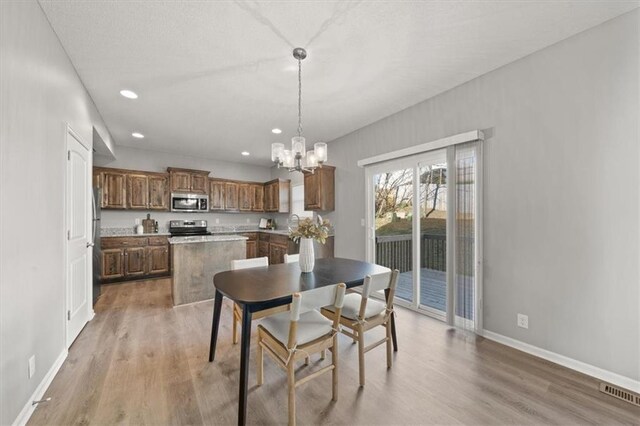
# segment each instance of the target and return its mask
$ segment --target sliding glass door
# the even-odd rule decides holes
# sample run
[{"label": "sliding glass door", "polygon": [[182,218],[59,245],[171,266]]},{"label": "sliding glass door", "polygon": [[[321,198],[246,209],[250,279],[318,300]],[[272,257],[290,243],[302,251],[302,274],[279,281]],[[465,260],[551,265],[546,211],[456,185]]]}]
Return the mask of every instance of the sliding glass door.
[{"label": "sliding glass door", "polygon": [[400,271],[396,303],[418,310],[447,322],[472,329],[478,327],[479,286],[478,275],[480,254],[478,249],[479,207],[477,203],[479,190],[478,168],[479,144],[455,146],[372,165],[366,167],[368,204],[367,219],[369,229],[367,255],[369,260]]}]

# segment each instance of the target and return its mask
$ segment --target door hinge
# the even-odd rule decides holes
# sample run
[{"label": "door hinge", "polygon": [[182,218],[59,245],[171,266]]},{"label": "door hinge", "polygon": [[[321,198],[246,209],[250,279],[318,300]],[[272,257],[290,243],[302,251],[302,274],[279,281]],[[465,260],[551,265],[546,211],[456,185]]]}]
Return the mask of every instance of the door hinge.
[{"label": "door hinge", "polygon": [[68,150],[68,160],[70,160],[70,150]]},{"label": "door hinge", "polygon": [[70,230],[68,230],[67,233],[67,239],[70,240],[71,238]]},{"label": "door hinge", "polygon": [[68,321],[70,321],[71,313],[69,309],[67,312],[67,317]]}]

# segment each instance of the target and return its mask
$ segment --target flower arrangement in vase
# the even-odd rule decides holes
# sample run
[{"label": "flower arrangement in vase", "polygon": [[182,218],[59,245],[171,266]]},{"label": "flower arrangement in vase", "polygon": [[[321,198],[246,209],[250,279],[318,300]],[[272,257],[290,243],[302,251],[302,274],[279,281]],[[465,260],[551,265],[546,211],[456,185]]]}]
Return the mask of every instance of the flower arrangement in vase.
[{"label": "flower arrangement in vase", "polygon": [[329,235],[330,226],[330,222],[318,215],[316,219],[308,218],[299,221],[297,228],[290,231],[289,237],[296,242],[300,242],[299,259],[299,264],[302,272],[312,272],[315,263],[315,259],[313,243],[314,240],[324,245]]}]

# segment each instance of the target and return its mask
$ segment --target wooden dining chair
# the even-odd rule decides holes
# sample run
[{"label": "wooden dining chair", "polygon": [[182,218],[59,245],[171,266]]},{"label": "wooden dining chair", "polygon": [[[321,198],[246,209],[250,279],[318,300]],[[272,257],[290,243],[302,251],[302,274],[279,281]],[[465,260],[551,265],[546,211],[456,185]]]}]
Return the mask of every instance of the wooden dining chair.
[{"label": "wooden dining chair", "polygon": [[284,263],[292,263],[299,262],[299,254],[285,254],[284,257]]},{"label": "wooden dining chair", "polygon": [[[330,319],[338,318],[342,327],[341,332],[350,337],[358,344],[359,372],[360,387],[365,385],[365,353],[386,342],[387,356],[387,367],[392,368],[392,348],[391,317],[393,313],[393,300],[398,280],[399,270],[394,270],[387,272],[365,277],[362,294],[350,293],[345,296],[344,304],[340,314],[331,306],[324,307],[321,312]],[[386,327],[386,334],[384,338],[365,347],[364,333],[378,326]],[[388,302],[382,302],[371,298],[372,293],[388,289]]]},{"label": "wooden dining chair", "polygon": [[[296,421],[295,406],[295,388],[327,372],[332,371],[332,400],[336,402],[338,395],[338,356],[337,337],[340,315],[344,301],[346,285],[342,283],[293,294],[290,312],[283,312],[264,319],[258,326],[258,336],[257,373],[259,386],[263,384],[263,355],[265,351],[281,368],[287,371],[288,393],[288,415],[289,425],[295,425]],[[332,352],[332,360],[331,364],[296,381],[295,374],[295,362],[316,353],[328,349]],[[328,319],[320,313],[318,309],[327,305],[331,306],[336,315],[332,321]]]},{"label": "wooden dining chair", "polygon": [[[263,257],[248,259],[232,260],[230,266],[231,270],[236,270],[257,267],[263,267],[269,265],[268,257]],[[235,302],[233,305],[233,325],[232,329],[233,337],[233,344],[238,344],[238,325],[242,320],[242,307]],[[259,319],[260,315],[254,315],[252,319]]]}]

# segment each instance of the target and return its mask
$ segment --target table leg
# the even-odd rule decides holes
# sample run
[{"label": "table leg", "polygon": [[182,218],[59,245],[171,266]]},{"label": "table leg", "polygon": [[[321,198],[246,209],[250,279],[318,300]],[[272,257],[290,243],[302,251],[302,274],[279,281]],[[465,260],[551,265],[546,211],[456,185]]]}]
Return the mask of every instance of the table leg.
[{"label": "table leg", "polygon": [[250,350],[251,326],[251,320],[252,314],[245,303],[243,306],[243,311],[241,337],[241,357],[239,391],[239,400],[238,425],[245,425],[246,421],[247,403],[248,377]]},{"label": "table leg", "polygon": [[218,333],[222,304],[223,295],[218,291],[216,290],[215,294],[213,314],[212,327],[210,347],[209,362],[213,361],[215,357],[215,353]]},{"label": "table leg", "polygon": [[[395,315],[392,314],[390,318],[390,323],[392,338],[393,345],[394,351],[398,351],[397,339],[395,323]],[[388,303],[389,293],[389,289],[385,289],[385,297]]]}]

